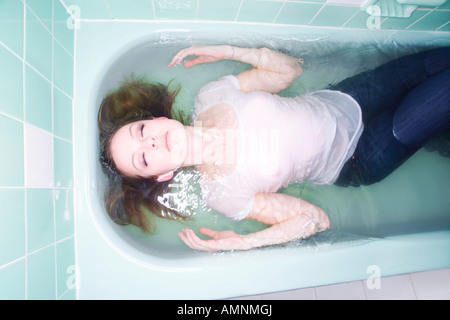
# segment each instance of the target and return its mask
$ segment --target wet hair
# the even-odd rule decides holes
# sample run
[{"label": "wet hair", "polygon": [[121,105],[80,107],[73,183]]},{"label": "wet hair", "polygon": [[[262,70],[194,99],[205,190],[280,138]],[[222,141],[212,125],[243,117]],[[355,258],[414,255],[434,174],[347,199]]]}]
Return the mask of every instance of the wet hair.
[{"label": "wet hair", "polygon": [[182,114],[174,114],[173,105],[176,97],[180,90],[179,86],[171,90],[165,85],[158,83],[151,83],[143,77],[137,77],[133,75],[124,79],[119,88],[107,93],[102,102],[98,114],[98,123],[100,147],[100,162],[108,181],[104,196],[105,207],[107,212],[113,221],[121,225],[134,225],[140,228],[144,233],[151,233],[155,232],[154,216],[171,219],[186,219],[183,215],[161,202],[164,194],[170,191],[170,184],[172,180],[161,182],[156,181],[156,177],[145,178],[139,177],[131,177],[124,174],[117,168],[112,158],[110,147],[112,138],[119,128],[129,123],[141,120],[147,120],[157,117],[165,117],[182,121]]}]

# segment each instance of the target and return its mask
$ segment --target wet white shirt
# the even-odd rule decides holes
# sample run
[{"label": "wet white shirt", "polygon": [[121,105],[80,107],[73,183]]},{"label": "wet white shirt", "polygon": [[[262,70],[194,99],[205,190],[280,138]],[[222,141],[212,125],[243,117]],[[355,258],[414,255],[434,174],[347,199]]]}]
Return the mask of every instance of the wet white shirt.
[{"label": "wet white shirt", "polygon": [[352,97],[339,91],[323,90],[305,94],[294,98],[286,98],[260,91],[247,93],[240,90],[239,82],[235,76],[230,75],[205,85],[196,97],[193,118],[194,122],[200,113],[217,104],[224,103],[230,106],[235,113],[242,141],[238,163],[234,172],[227,176],[218,177],[214,180],[203,180],[201,183],[205,200],[211,208],[235,220],[244,219],[251,212],[255,195],[261,192],[275,192],[291,183],[299,183],[306,180],[316,184],[332,184],[337,178],[344,164],[352,155],[363,130],[360,107]]}]

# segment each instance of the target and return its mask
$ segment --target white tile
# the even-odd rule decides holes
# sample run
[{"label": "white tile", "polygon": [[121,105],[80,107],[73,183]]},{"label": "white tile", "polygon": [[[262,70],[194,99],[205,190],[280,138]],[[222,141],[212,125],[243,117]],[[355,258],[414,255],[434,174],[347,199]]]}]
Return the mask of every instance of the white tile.
[{"label": "white tile", "polygon": [[353,281],[355,282],[350,282],[338,284],[317,287],[315,288],[317,297],[317,299],[322,300],[366,300],[366,298],[363,287],[362,281]]},{"label": "white tile", "polygon": [[272,293],[266,294],[263,295],[263,300],[315,300],[317,299],[314,288],[304,288],[306,289],[302,289],[286,291]]},{"label": "white tile", "polygon": [[52,135],[48,132],[25,123],[24,130],[25,160],[25,186],[33,188],[46,188],[53,187],[53,140]]},{"label": "white tile", "polygon": [[379,286],[368,286],[364,280],[363,287],[366,294],[367,299],[372,300],[415,300],[416,298],[413,286],[411,282],[410,276],[408,274],[396,276],[386,277],[381,278],[379,282]]},{"label": "white tile", "polygon": [[437,270],[422,272],[411,274],[411,278],[414,289],[418,299],[421,300],[450,300],[450,269],[443,269],[441,270]]}]

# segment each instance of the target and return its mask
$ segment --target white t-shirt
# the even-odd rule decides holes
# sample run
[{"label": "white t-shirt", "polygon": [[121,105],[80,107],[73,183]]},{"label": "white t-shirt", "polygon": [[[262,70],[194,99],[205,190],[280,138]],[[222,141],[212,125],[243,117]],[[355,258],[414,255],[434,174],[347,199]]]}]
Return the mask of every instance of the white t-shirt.
[{"label": "white t-shirt", "polygon": [[216,104],[224,103],[230,106],[235,113],[242,141],[238,163],[234,172],[227,176],[218,177],[214,180],[201,181],[205,202],[215,210],[235,220],[244,219],[251,212],[255,195],[260,192],[275,192],[291,183],[298,183],[306,180],[316,184],[332,184],[337,178],[344,164],[352,155],[363,130],[360,107],[352,97],[339,91],[323,90],[305,94],[294,98],[287,98],[259,91],[247,93],[240,90],[239,82],[235,76],[230,75],[204,85],[196,97],[193,120],[197,119],[198,115]]}]

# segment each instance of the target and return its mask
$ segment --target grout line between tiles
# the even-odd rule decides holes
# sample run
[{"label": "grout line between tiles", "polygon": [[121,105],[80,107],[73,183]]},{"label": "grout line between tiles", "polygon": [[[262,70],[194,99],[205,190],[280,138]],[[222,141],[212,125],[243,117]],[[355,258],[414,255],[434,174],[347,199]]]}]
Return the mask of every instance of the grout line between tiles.
[{"label": "grout line between tiles", "polygon": [[449,24],[450,24],[450,21],[448,21],[436,29],[434,30],[435,32]]},{"label": "grout line between tiles", "polygon": [[153,14],[154,19],[156,19],[156,11],[155,7],[154,0],[151,0],[151,2]]},{"label": "grout line between tiles", "polygon": [[414,281],[412,279],[411,274],[408,274],[409,281],[411,284],[415,298],[416,298],[417,301],[418,299],[418,297],[414,283]]},{"label": "grout line between tiles", "polygon": [[194,18],[194,20],[198,20],[198,16],[200,3],[198,2],[201,0],[196,0],[196,8]]},{"label": "grout line between tiles", "polygon": [[[30,126],[34,128],[38,129],[52,135],[52,137],[56,138],[62,141],[64,141],[70,144],[73,144],[73,141],[67,139],[63,137],[61,137],[55,134],[44,129],[27,122],[23,119],[17,118],[7,113],[0,111],[0,115],[21,123],[24,127],[25,129],[25,126]],[[2,188],[21,188],[23,187],[11,186],[0,186],[0,190]],[[63,189],[66,187],[58,187]],[[25,139],[25,135],[24,134],[24,139]],[[25,144],[25,140],[24,141],[24,146]]]},{"label": "grout line between tiles", "polygon": [[326,4],[327,3],[323,3],[321,7],[316,13],[310,20],[307,24],[309,27],[311,24],[320,13],[324,8]]},{"label": "grout line between tiles", "polygon": [[111,17],[111,19],[114,19],[114,17],[111,9],[109,5],[108,0],[104,0],[105,2],[105,6],[106,4],[107,10],[108,12]]},{"label": "grout line between tiles", "polygon": [[241,0],[235,16],[233,21],[236,22],[240,14],[240,13],[244,0]]},{"label": "grout line between tiles", "polygon": [[416,24],[416,23],[420,21],[430,14],[437,9],[431,9],[433,10],[429,10],[429,12],[425,14],[421,17],[419,18],[415,21],[406,27],[405,30],[409,30],[409,28]]},{"label": "grout line between tiles", "polygon": [[[0,265],[0,270],[1,270],[19,261],[26,259],[26,257],[40,252],[54,245],[59,244],[70,239],[75,237],[73,234],[71,235],[66,237],[59,240],[56,240],[45,245],[37,249],[30,252],[26,253],[23,255],[2,265]],[[48,188],[46,189],[50,189],[52,188]]]},{"label": "grout line between tiles", "polygon": [[345,28],[345,25],[351,21],[360,11],[361,10],[357,10],[342,24],[341,28]]},{"label": "grout line between tiles", "polygon": [[[46,30],[51,36],[52,38],[52,40],[56,41],[72,58],[73,56],[58,40],[54,35],[53,30],[53,5],[52,8],[52,30],[49,30],[46,25],[45,25],[37,14],[29,7],[25,5],[25,6],[34,16],[38,21]],[[69,15],[70,14],[66,7],[65,6],[66,11]],[[26,19],[24,19],[24,22],[26,22]],[[25,28],[24,31],[25,33]],[[58,0],[54,0],[56,1]]]},{"label": "grout line between tiles", "polygon": [[73,97],[60,88],[50,80],[37,69],[32,65],[26,61],[26,52],[25,33],[24,31],[23,56],[24,57],[21,57],[7,46],[5,44],[0,41],[0,45],[2,46],[11,53],[22,62],[23,66],[23,117],[25,120],[25,70],[25,66],[29,67],[52,86],[53,86],[70,99],[73,100]]},{"label": "grout line between tiles", "polygon": [[281,6],[277,13],[276,14],[273,20],[272,19],[272,24],[276,24],[275,23],[279,16],[286,4],[286,1],[284,1]]}]

